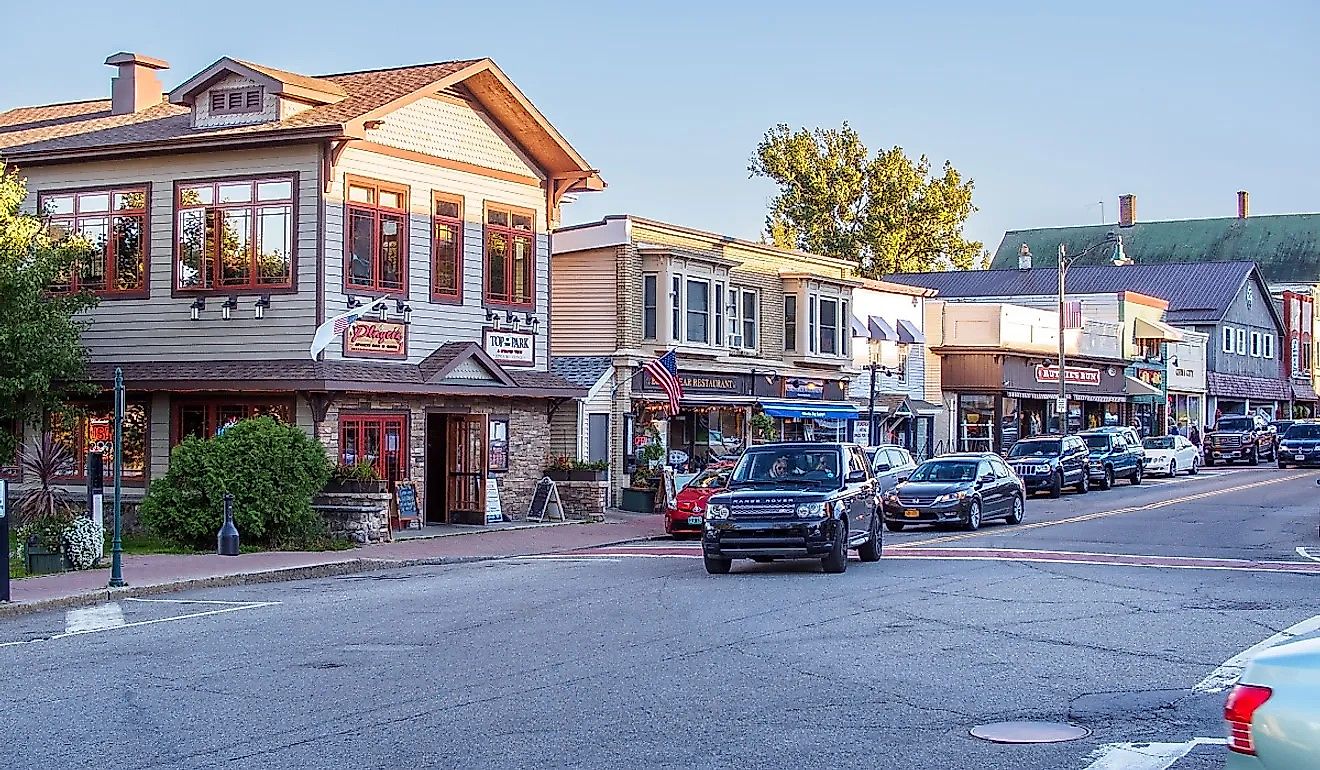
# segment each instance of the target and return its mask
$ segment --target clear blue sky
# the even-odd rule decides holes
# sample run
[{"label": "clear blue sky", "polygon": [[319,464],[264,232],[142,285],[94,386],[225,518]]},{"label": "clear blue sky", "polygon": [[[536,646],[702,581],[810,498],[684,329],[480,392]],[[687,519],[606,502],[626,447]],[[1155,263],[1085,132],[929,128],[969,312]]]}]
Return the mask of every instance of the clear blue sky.
[{"label": "clear blue sky", "polygon": [[458,3],[232,2],[204,7],[174,2],[24,3],[7,11],[0,107],[108,96],[111,70],[100,62],[113,51],[135,50],[171,61],[164,85],[171,87],[225,54],[309,74],[490,55],[604,175],[611,187],[565,208],[566,224],[624,211],[754,239],[760,233],[771,185],[746,174],[747,161],[761,133],[773,123],[827,127],[848,119],[872,148],[897,144],[938,164],[947,158],[976,184],[977,212],[966,232],[993,249],[1008,228],[1099,222],[1099,200],[1113,222],[1119,193],[1137,192],[1139,219],[1232,216],[1236,189],[1251,190],[1253,214],[1320,210],[1320,2],[1101,2],[1083,3],[941,2],[542,2]]}]

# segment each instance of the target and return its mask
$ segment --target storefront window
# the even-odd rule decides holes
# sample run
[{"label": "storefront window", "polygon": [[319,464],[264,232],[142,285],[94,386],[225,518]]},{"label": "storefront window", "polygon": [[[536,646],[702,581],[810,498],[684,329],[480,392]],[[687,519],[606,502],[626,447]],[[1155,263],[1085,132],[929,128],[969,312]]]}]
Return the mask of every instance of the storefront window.
[{"label": "storefront window", "polygon": [[988,452],[993,451],[993,432],[995,424],[994,411],[995,396],[987,395],[959,395],[958,402],[959,451]]},{"label": "storefront window", "polygon": [[286,424],[294,424],[294,405],[292,400],[269,401],[265,400],[202,399],[198,400],[177,401],[174,405],[174,428],[171,445],[179,443],[188,436],[207,438],[218,435],[226,427],[243,419],[266,415]]},{"label": "storefront window", "polygon": [[[58,475],[61,480],[80,481],[85,479],[87,456],[91,453],[102,454],[103,479],[108,483],[113,482],[114,466],[114,413],[110,404],[99,404],[80,409],[74,416],[52,415],[50,425],[52,437],[68,451],[69,459]],[[141,483],[145,480],[147,449],[148,422],[146,405],[141,403],[127,403],[122,428],[122,452],[123,466],[122,477],[126,483]]]}]

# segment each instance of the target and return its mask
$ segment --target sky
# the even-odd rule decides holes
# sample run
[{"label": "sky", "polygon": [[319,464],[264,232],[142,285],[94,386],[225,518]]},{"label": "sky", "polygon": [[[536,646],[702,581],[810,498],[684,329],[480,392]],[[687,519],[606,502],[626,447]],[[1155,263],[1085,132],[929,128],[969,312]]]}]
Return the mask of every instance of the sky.
[{"label": "sky", "polygon": [[759,239],[773,184],[747,174],[748,161],[760,137],[772,124],[825,128],[848,121],[872,150],[895,145],[938,166],[947,160],[975,182],[975,212],[965,233],[993,250],[1008,229],[1097,223],[1116,220],[1118,195],[1135,193],[1139,220],[1233,216],[1237,189],[1250,190],[1252,214],[1320,212],[1320,80],[1320,2],[1098,2],[1094,3],[936,2],[635,2],[365,3],[237,0],[217,6],[147,0],[126,4],[68,0],[58,3],[23,3],[5,12],[9,32],[0,51],[0,108],[109,96],[111,70],[104,57],[125,49],[169,60],[162,78],[167,90],[224,55],[309,75],[466,58],[492,57],[610,184],[564,208],[565,225],[625,212],[750,239]]}]

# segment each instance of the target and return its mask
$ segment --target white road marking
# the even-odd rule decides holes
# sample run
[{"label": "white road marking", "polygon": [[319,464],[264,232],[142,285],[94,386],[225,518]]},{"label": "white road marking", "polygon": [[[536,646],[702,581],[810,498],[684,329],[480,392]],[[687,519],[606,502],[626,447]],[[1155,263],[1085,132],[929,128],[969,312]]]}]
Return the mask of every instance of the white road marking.
[{"label": "white road marking", "polygon": [[1311,553],[1311,549],[1304,547],[1297,547],[1295,552],[1304,558],[1314,561],[1320,562],[1320,553]]},{"label": "white road marking", "polygon": [[66,614],[65,629],[66,634],[84,633],[118,627],[125,625],[125,621],[121,607],[116,601],[92,607],[69,610]]},{"label": "white road marking", "polygon": [[[141,598],[132,597],[124,599],[125,601],[149,603],[188,604],[197,604],[231,606],[249,606],[254,604],[254,602],[248,601],[231,601],[188,599],[173,599]],[[271,602],[265,604],[278,604],[278,602]]]},{"label": "white road marking", "polygon": [[1294,625],[1235,655],[1223,663],[1192,688],[1193,693],[1220,693],[1235,684],[1251,657],[1265,649],[1320,628],[1320,614]]},{"label": "white road marking", "polygon": [[107,628],[93,628],[86,630],[73,630],[47,637],[11,642],[0,642],[0,648],[18,646],[113,630],[117,630],[218,615],[245,610],[255,609],[278,605],[281,602],[250,602],[213,610],[195,612],[182,615],[127,623]]},{"label": "white road marking", "polygon": [[1165,770],[1192,751],[1198,745],[1226,745],[1226,738],[1198,738],[1180,743],[1111,743],[1097,750],[1090,755],[1093,760],[1091,764],[1087,765],[1086,770]]}]

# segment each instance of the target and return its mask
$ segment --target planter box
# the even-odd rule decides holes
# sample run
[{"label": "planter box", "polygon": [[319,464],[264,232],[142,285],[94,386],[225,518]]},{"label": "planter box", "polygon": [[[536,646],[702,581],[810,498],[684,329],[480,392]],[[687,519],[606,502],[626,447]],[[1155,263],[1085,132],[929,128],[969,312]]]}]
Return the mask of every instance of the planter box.
[{"label": "planter box", "polygon": [[332,479],[322,491],[329,494],[364,494],[383,493],[387,491],[386,482],[382,480],[338,480]]},{"label": "planter box", "polygon": [[569,477],[568,480],[573,481],[603,481],[606,479],[607,471],[586,470],[573,470],[568,472]]},{"label": "planter box", "polygon": [[655,502],[657,490],[647,489],[626,488],[622,490],[621,507],[625,510],[634,512],[651,513],[655,512]]},{"label": "planter box", "polygon": [[66,571],[67,563],[64,554],[58,551],[52,552],[39,545],[28,545],[25,549],[25,569],[28,575],[51,574]]},{"label": "planter box", "polygon": [[546,469],[544,472],[545,477],[557,482],[566,481],[570,480],[571,471],[562,469]]}]

